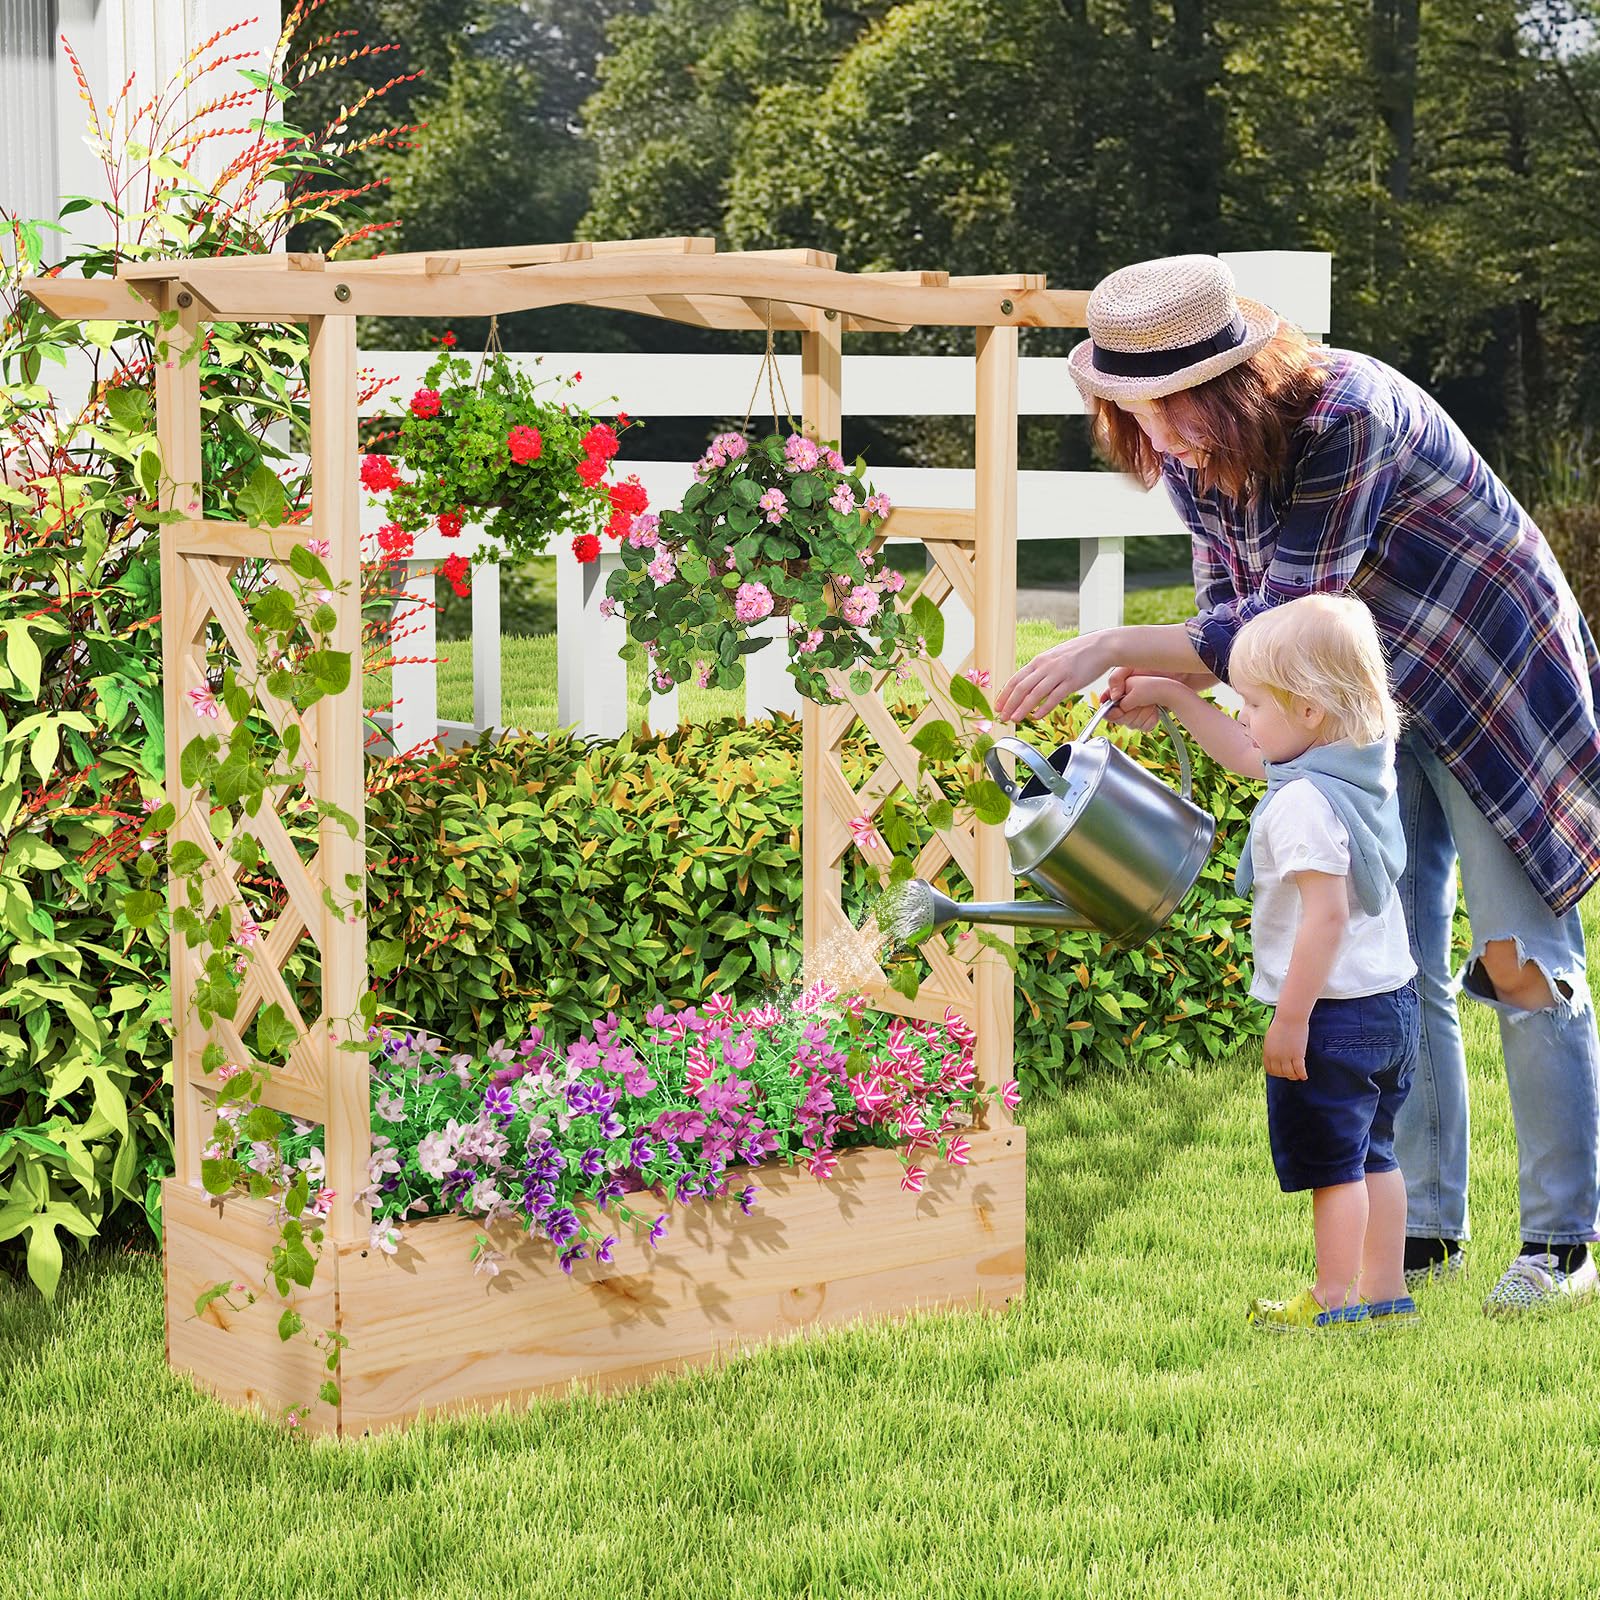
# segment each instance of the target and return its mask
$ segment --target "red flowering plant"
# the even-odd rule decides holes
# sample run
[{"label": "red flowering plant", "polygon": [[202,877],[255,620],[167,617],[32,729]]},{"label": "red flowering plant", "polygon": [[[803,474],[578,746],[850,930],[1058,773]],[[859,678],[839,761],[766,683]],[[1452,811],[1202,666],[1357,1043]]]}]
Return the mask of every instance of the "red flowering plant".
[{"label": "red flowering plant", "polygon": [[[382,497],[388,519],[379,537],[387,552],[408,555],[415,535],[433,524],[445,538],[457,538],[467,522],[483,522],[498,560],[516,562],[544,552],[553,537],[565,533],[579,562],[597,559],[603,535],[620,540],[649,502],[636,478],[611,481],[622,432],[638,424],[620,416],[614,428],[557,395],[576,384],[576,376],[537,381],[493,344],[474,370],[471,361],[455,353],[449,334],[404,408],[388,454],[365,455],[360,479],[371,494]],[[453,556],[446,573],[457,593],[466,594],[466,559]]]},{"label": "red flowering plant", "polygon": [[688,679],[730,690],[744,682],[742,658],[770,642],[749,629],[770,616],[787,618],[788,669],[803,695],[822,704],[832,701],[826,670],[853,670],[852,686],[862,693],[870,680],[866,669],[896,666],[936,610],[925,599],[904,610],[893,602],[904,576],[878,562],[874,548],[890,501],[864,481],[863,463],[847,464],[836,450],[797,433],[749,442],[742,433],[728,432],[714,438],[678,511],[635,518],[622,552],[624,567],[608,580],[605,608],[625,616],[633,648],[644,650],[651,668],[644,696]]}]

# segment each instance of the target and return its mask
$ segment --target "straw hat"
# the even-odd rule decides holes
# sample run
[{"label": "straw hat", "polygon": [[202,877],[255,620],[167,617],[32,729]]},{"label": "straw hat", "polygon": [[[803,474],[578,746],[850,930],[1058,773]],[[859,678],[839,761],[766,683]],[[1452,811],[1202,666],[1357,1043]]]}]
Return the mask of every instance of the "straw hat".
[{"label": "straw hat", "polygon": [[1135,263],[1109,274],[1090,292],[1086,320],[1090,338],[1072,348],[1068,369],[1086,400],[1093,396],[1115,402],[1154,399],[1198,385],[1249,359],[1275,335],[1280,319],[1268,306],[1237,296],[1234,276],[1224,261],[1209,255],[1186,255]]}]

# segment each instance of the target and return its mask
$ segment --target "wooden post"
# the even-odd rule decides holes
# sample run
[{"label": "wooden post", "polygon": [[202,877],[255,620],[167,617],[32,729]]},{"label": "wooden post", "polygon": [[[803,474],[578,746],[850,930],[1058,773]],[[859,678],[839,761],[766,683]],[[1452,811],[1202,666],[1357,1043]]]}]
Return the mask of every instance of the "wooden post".
[{"label": "wooden post", "polygon": [[365,859],[360,602],[360,503],[357,478],[356,329],[353,315],[309,318],[312,529],[331,546],[327,564],[337,589],[332,602],[338,618],[329,648],[350,653],[353,674],[347,689],[315,704],[317,760],[307,779],[314,795],[341,808],[356,823],[355,837],[336,819],[321,820],[317,877],[339,906],[356,906],[342,915],[324,905],[318,933],[322,964],[322,1016],[315,1021],[324,1066],[326,1183],[336,1193],[329,1221],[333,1243],[348,1242],[357,1238],[356,1195],[367,1187],[370,1150],[370,1098],[368,1056],[339,1046],[364,1036],[357,1010],[368,984],[364,881]]},{"label": "wooden post", "polygon": [[[843,870],[828,861],[825,840],[827,810],[823,785],[824,763],[829,759],[824,728],[825,708],[807,701],[804,709],[803,740],[802,886],[804,951],[808,962],[828,936],[826,906],[839,900]],[[801,334],[802,376],[802,427],[810,439],[838,441],[842,455],[842,318],[817,317],[813,328]]]},{"label": "wooden post", "polygon": [[[1016,616],[1018,333],[1014,327],[979,328],[976,343],[975,470],[974,496],[975,576],[974,657],[976,666],[990,673],[993,686],[1003,684],[1014,669]],[[983,947],[974,960],[975,994],[976,1067],[979,1083],[996,1085],[1013,1077],[1014,998],[1011,970],[997,951]],[[1014,881],[1002,829],[979,824],[976,830],[976,872],[972,887],[979,901],[1011,899]],[[996,1105],[990,1113],[997,1123],[1010,1123],[1010,1113]],[[1010,929],[994,928],[990,932],[1009,941],[1014,937]]]},{"label": "wooden post", "polygon": [[[189,517],[201,517],[202,477],[201,416],[198,361],[182,361],[197,335],[199,310],[177,306],[175,286],[166,285],[161,309],[176,312],[178,320],[159,342],[154,384],[158,446],[162,463],[159,507]],[[209,796],[182,783],[180,756],[188,737],[199,730],[193,716],[185,717],[186,658],[198,655],[203,672],[203,627],[198,648],[186,627],[192,595],[185,562],[170,524],[163,528],[160,572],[164,693],[165,794],[182,820],[193,807],[206,808]],[[176,1179],[197,1186],[200,1182],[201,1098],[197,1085],[206,1034],[194,1013],[191,956],[186,940],[174,931],[169,946],[173,1054],[174,1158]],[[169,914],[188,899],[185,880],[168,874]]]}]

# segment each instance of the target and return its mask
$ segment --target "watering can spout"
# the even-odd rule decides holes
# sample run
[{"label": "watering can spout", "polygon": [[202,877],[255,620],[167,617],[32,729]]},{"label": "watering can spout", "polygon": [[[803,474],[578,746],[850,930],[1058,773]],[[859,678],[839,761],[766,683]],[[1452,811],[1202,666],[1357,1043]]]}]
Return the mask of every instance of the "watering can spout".
[{"label": "watering can spout", "polygon": [[1088,917],[1070,905],[1055,901],[1029,901],[958,903],[936,890],[924,880],[915,879],[903,886],[895,914],[895,930],[908,936],[935,930],[951,922],[983,923],[997,925],[1051,927],[1071,931],[1092,931],[1096,925]]}]

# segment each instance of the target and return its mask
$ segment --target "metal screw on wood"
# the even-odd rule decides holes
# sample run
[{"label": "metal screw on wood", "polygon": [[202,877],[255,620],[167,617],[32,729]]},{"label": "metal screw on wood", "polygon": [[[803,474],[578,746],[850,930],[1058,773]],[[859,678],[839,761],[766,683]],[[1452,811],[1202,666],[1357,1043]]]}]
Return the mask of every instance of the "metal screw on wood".
[{"label": "metal screw on wood", "polygon": [[1013,302],[1010,298],[1004,298],[1000,304],[1000,308],[1003,315],[1011,315],[1014,309]]},{"label": "metal screw on wood", "polygon": [[825,319],[831,321],[837,319],[838,313],[836,309],[824,309],[824,315]]},{"label": "metal screw on wood", "polygon": [[178,306],[185,309],[193,305],[193,295],[187,291],[180,291],[176,298]]},{"label": "metal screw on wood", "polygon": [[342,303],[349,300],[351,293],[350,286],[346,283],[337,283],[334,289],[334,296],[336,300]]}]

